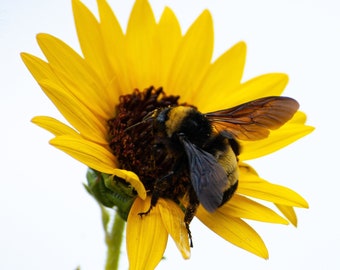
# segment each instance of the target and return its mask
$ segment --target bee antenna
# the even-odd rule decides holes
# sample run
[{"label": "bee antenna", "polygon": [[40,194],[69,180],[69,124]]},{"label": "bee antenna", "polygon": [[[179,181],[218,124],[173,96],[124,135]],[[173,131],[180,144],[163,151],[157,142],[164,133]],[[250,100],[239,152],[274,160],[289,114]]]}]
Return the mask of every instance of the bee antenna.
[{"label": "bee antenna", "polygon": [[130,129],[142,124],[146,123],[153,119],[157,110],[153,110],[155,111],[152,111],[146,114],[141,121],[134,124],[126,128],[124,131],[125,132]]}]

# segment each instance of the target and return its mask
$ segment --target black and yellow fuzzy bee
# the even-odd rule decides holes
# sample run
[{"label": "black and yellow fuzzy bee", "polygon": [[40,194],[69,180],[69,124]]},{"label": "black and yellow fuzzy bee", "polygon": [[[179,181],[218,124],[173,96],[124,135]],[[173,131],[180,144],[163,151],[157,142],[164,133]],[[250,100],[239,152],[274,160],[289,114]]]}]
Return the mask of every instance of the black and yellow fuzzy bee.
[{"label": "black and yellow fuzzy bee", "polygon": [[[184,193],[178,190],[185,190],[185,194],[188,198],[188,202],[185,208],[185,223],[190,234],[189,225],[200,203],[207,211],[212,212],[229,200],[237,189],[238,181],[238,157],[240,150],[237,140],[258,140],[266,138],[272,129],[277,129],[291,119],[300,106],[293,98],[273,96],[262,98],[231,108],[203,114],[193,107],[187,106],[177,106],[157,109],[144,118],[143,123],[152,121],[154,137],[154,154],[163,153],[170,157],[173,163],[170,170],[154,183],[154,188],[151,194],[151,205],[148,211],[140,214],[141,216],[149,213],[152,207],[156,205],[158,198],[170,198],[176,200],[176,195]],[[186,183],[180,175],[176,183],[171,180],[186,171],[189,179]]]}]

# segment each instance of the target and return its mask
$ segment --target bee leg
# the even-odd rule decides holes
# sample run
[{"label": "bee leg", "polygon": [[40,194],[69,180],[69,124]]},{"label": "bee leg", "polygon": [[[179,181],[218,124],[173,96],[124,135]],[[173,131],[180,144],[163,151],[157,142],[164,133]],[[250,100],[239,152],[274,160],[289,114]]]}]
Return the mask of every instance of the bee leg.
[{"label": "bee leg", "polygon": [[168,188],[168,184],[166,180],[166,185],[164,185],[164,180],[173,175],[174,173],[174,171],[170,171],[169,173],[156,181],[154,185],[154,189],[152,193],[150,206],[148,210],[145,212],[141,212],[137,214],[142,217],[143,216],[149,214],[153,207],[157,204],[158,200],[164,192],[165,189]]},{"label": "bee leg", "polygon": [[[138,213],[139,216],[142,217],[145,215],[149,214],[151,211],[154,205],[152,205],[152,202],[148,210],[147,211]],[[157,199],[158,201],[158,198]],[[156,202],[157,204],[157,201]]]},{"label": "bee leg", "polygon": [[184,219],[184,222],[188,233],[190,245],[190,247],[193,247],[192,234],[191,236],[190,226],[189,226],[196,213],[196,211],[199,205],[199,202],[193,189],[192,187],[189,191],[189,203],[187,207],[186,208]]}]

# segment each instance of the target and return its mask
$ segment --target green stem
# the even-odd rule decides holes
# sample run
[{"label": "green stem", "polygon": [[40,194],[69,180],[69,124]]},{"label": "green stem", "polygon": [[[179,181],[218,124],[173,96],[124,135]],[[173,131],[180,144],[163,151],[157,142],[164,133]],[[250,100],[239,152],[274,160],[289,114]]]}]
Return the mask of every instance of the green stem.
[{"label": "green stem", "polygon": [[107,252],[107,259],[105,269],[108,270],[118,270],[119,261],[121,245],[122,244],[123,236],[125,225],[125,221],[120,217],[118,213],[115,213],[113,224],[111,232],[107,231],[106,236],[106,241],[108,249]]}]

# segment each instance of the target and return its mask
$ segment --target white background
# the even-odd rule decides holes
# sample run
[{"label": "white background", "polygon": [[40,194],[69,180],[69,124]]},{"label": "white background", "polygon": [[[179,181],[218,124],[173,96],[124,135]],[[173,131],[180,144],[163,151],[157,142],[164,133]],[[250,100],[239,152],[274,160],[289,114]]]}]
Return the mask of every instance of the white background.
[{"label": "white background", "polygon": [[[248,42],[248,52],[244,80],[264,73],[278,71],[290,74],[290,82],[285,93],[299,100],[302,110],[308,113],[308,123],[316,127],[316,132],[277,153],[251,162],[265,179],[291,187],[305,197],[310,203],[310,210],[298,209],[299,227],[250,222],[264,239],[270,252],[270,259],[266,261],[231,245],[194,220],[191,226],[195,246],[190,260],[184,262],[170,238],[166,258],[157,269],[340,269],[340,251],[339,190],[340,184],[338,164],[339,148],[339,133],[340,11],[339,1],[334,0],[244,1],[190,0],[152,0],[151,3],[158,18],[165,5],[170,6],[178,16],[183,30],[187,28],[205,7],[213,14],[215,29],[215,57],[240,40]],[[42,56],[34,37],[38,32],[48,32],[60,38],[79,51],[72,15],[70,0],[47,1],[43,0],[2,0],[0,7],[0,122],[1,126],[0,139],[1,166],[0,191],[0,269],[75,269],[79,264],[82,269],[103,269],[105,257],[105,248],[98,207],[81,185],[85,180],[85,166],[47,144],[51,135],[29,122],[34,115],[50,115],[60,118],[59,114],[42,92],[21,61],[19,53],[23,51]],[[111,0],[110,2],[124,28],[132,5],[132,0],[126,1]],[[86,4],[96,13],[95,0],[86,0]],[[120,269],[127,269],[127,263],[124,259]]]}]

